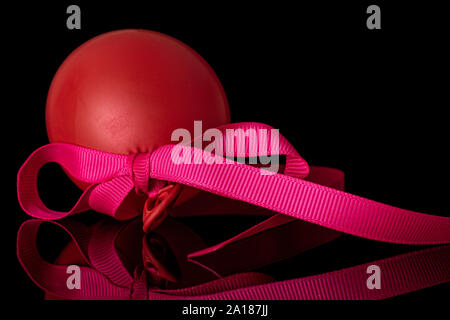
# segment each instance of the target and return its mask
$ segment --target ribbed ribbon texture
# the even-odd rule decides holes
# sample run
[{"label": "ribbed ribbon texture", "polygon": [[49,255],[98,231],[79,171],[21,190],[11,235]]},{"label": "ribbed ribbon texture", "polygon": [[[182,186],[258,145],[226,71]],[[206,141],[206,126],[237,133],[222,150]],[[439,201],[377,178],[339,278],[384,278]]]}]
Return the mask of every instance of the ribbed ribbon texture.
[{"label": "ribbed ribbon texture", "polygon": [[[121,220],[129,219],[138,215],[143,209],[126,199],[133,193],[153,195],[168,182],[182,184],[232,199],[238,200],[334,230],[369,239],[393,243],[429,245],[450,243],[450,218],[430,215],[394,207],[306,180],[310,170],[307,163],[284,137],[265,124],[253,123],[238,123],[217,128],[226,136],[227,130],[233,129],[237,133],[232,140],[223,140],[219,145],[219,152],[199,149],[186,145],[164,145],[149,153],[133,155],[119,155],[68,144],[54,143],[41,147],[30,156],[19,170],[17,182],[18,199],[23,210],[32,217],[48,220],[57,220],[73,214],[91,209]],[[234,275],[200,287],[170,292],[144,290],[147,298],[178,298],[243,299],[370,299],[390,296],[435,283],[448,281],[448,245],[377,262],[383,266],[385,280],[383,292],[366,289],[364,265],[328,274],[280,282],[274,282],[249,286],[254,281],[260,281],[258,276]],[[55,162],[62,166],[73,178],[90,184],[72,209],[66,213],[48,209],[40,199],[37,188],[37,176],[41,167],[48,162]],[[112,261],[101,264],[97,254],[95,259],[89,259],[95,267],[83,272],[86,286],[94,291],[77,298],[122,298],[130,295],[128,283],[141,283],[125,273],[113,281],[97,271],[97,266],[114,265]],[[285,156],[286,161],[283,173],[276,173],[224,157],[230,152],[237,157]],[[27,250],[19,246],[19,256],[21,260],[38,259],[34,250]],[[26,227],[30,236],[22,234],[25,240],[19,239],[19,244],[28,243],[37,227],[33,224]],[[50,274],[58,274],[59,267],[53,266]],[[182,155],[183,161],[174,161],[174,155]],[[47,289],[51,284],[39,284]],[[134,288],[133,295],[140,291]],[[247,132],[257,132],[253,136]],[[142,279],[142,274],[134,277]],[[221,287],[226,283],[226,290]]]}]

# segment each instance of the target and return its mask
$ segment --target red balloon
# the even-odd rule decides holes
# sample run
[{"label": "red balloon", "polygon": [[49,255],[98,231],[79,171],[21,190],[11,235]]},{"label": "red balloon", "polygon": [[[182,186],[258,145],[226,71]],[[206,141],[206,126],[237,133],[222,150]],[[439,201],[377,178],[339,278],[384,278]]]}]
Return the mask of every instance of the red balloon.
[{"label": "red balloon", "polygon": [[[228,104],[224,90],[216,74],[203,58],[187,45],[169,36],[153,31],[128,29],[103,34],[88,41],[71,53],[62,64],[53,79],[48,95],[46,109],[46,122],[48,137],[51,142],[64,142],[115,153],[126,154],[151,151],[161,145],[171,143],[170,138],[174,129],[181,128],[189,129],[193,135],[193,120],[203,120],[203,130],[228,123],[230,119]],[[87,186],[77,182],[83,189]]]}]

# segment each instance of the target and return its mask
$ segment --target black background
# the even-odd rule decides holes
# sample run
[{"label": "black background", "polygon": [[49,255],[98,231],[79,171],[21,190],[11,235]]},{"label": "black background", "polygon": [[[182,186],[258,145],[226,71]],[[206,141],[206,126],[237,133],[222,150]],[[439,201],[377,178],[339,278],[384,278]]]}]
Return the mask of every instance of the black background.
[{"label": "black background", "polygon": [[[332,1],[301,2],[295,5],[290,2],[203,2],[188,3],[143,1],[99,2],[59,1],[55,4],[41,2],[3,7],[4,54],[3,65],[6,79],[3,126],[4,157],[9,163],[2,165],[6,177],[4,239],[5,251],[11,254],[2,262],[13,268],[11,291],[29,301],[42,301],[41,291],[30,281],[17,262],[14,251],[16,233],[20,224],[28,218],[18,205],[15,190],[16,173],[29,154],[41,145],[48,143],[45,128],[45,100],[52,77],[66,56],[84,41],[104,32],[125,28],[140,28],[160,31],[183,41],[204,57],[216,72],[224,87],[230,104],[232,122],[251,121],[267,123],[279,129],[310,164],[336,167],[346,172],[346,191],[396,206],[437,215],[448,216],[448,115],[448,71],[449,67],[448,30],[444,9],[436,3],[427,2],[395,1],[396,5],[379,1],[368,2]],[[274,267],[271,271],[288,276],[325,272],[419,248],[384,244],[346,236],[336,243],[314,250],[298,261],[291,261]],[[399,303],[444,301],[449,288],[443,285],[393,299]],[[48,187],[56,201],[73,203],[72,187],[59,187],[65,178],[55,175]],[[382,12],[382,30],[366,29],[366,7],[371,4],[379,4]],[[66,25],[66,7],[77,3],[81,8],[81,30],[67,30]]]}]

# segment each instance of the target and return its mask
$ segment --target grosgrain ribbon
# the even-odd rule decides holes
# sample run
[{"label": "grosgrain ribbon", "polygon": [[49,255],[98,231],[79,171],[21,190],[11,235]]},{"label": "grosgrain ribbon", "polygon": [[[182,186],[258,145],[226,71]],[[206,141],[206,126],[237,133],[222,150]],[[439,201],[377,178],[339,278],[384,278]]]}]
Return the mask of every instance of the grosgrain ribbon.
[{"label": "grosgrain ribbon", "polygon": [[[41,258],[36,246],[36,236],[39,228],[46,220],[30,220],[23,223],[18,233],[17,246],[17,254],[20,262],[32,280],[45,291],[64,299],[140,299],[190,299],[227,300],[262,299],[266,300],[281,299],[312,299],[316,300],[369,299],[383,299],[429,287],[446,282],[450,277],[450,246],[434,247],[323,274],[283,281],[276,281],[268,275],[252,272],[236,274],[186,288],[171,290],[155,288],[147,277],[147,273],[140,268],[136,268],[134,274],[129,273],[120,258],[115,247],[115,241],[123,228],[122,224],[106,224],[97,233],[73,221],[50,222],[67,231],[88,265],[80,267],[80,277],[81,285],[79,289],[69,289],[66,284],[67,274],[67,266],[50,264]],[[368,276],[366,270],[369,265],[377,265],[382,271],[382,289],[369,289],[366,283]]]},{"label": "grosgrain ribbon", "polygon": [[[283,136],[279,135],[279,149],[277,153],[286,156],[286,162],[284,174],[261,174],[262,169],[227,159],[218,164],[211,160],[218,155],[188,146],[164,145],[150,153],[135,155],[119,155],[68,144],[56,143],[47,145],[35,151],[26,161],[19,171],[17,184],[19,201],[25,212],[34,217],[53,220],[90,209],[121,219],[126,219],[139,215],[141,208],[133,207],[132,202],[125,200],[132,190],[136,188],[149,195],[154,195],[167,181],[183,184],[222,196],[246,202],[335,230],[370,239],[388,242],[408,244],[437,244],[450,242],[450,218],[424,214],[394,207],[304,180],[310,171],[306,162]],[[84,192],[73,208],[67,212],[59,212],[47,208],[39,198],[36,182],[39,169],[47,162],[57,162],[75,178],[92,184]],[[236,137],[235,152],[237,156],[253,157],[263,155],[272,155],[270,131],[271,127],[263,124],[253,123],[239,123],[217,128],[223,132],[227,129],[258,130],[267,130],[269,137],[265,150],[258,150],[259,140],[250,141],[243,135]],[[191,154],[191,162],[175,163],[171,157],[172,149],[176,147]],[[237,150],[237,145],[242,143],[246,146],[245,150]],[[224,152],[228,147],[223,143]]]},{"label": "grosgrain ribbon", "polygon": [[[25,221],[20,227],[17,238],[17,254],[19,261],[31,279],[42,289],[46,292],[61,298],[75,300],[117,300],[132,299],[141,300],[148,299],[150,293],[157,289],[151,282],[147,272],[141,267],[137,267],[134,272],[130,274],[120,257],[115,245],[118,237],[126,225],[112,222],[100,223],[96,225],[94,231],[73,220],[63,220],[59,222],[38,219]],[[87,266],[80,266],[80,289],[69,288],[66,283],[68,277],[66,265],[58,265],[47,262],[40,255],[36,245],[36,239],[38,230],[43,223],[51,223],[63,229],[70,237],[76,246]],[[210,282],[206,285],[199,286],[197,292],[216,292],[264,283],[274,279],[270,276],[258,273],[242,273]],[[137,248],[128,248],[132,251]]]}]

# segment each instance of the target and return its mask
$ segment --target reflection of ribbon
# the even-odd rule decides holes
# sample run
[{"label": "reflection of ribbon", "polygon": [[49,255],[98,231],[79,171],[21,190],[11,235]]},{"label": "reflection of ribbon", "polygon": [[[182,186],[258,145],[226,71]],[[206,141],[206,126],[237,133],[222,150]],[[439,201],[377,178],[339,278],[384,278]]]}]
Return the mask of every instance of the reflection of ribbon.
[{"label": "reflection of ribbon", "polygon": [[[450,218],[433,216],[393,207],[317,184],[303,179],[309,174],[309,167],[287,140],[280,135],[278,154],[287,156],[284,174],[262,175],[260,169],[244,164],[232,161],[222,161],[222,163],[200,163],[195,157],[210,160],[215,156],[207,151],[172,145],[165,145],[149,153],[128,156],[108,153],[67,144],[50,144],[35,151],[20,169],[18,176],[18,195],[21,206],[30,216],[47,219],[58,219],[90,208],[120,219],[126,219],[137,215],[142,209],[132,201],[127,201],[127,197],[133,197],[132,189],[152,197],[165,186],[166,181],[187,185],[226,197],[242,201],[335,230],[366,238],[382,241],[409,244],[437,244],[450,242]],[[47,162],[56,162],[63,166],[75,179],[92,184],[81,197],[72,210],[68,212],[58,212],[47,208],[40,199],[36,187],[36,180],[39,169]],[[248,140],[244,137],[237,137],[236,145],[248,142],[242,154],[234,153],[240,157],[252,157],[272,154],[269,126],[255,123],[229,125],[218,128],[223,132],[227,129],[265,129],[269,136],[265,145],[267,150],[259,150],[259,140]],[[170,157],[174,147],[183,148],[186,152],[193,150],[190,163],[175,164]],[[223,147],[226,155],[227,146],[224,140]]]},{"label": "reflection of ribbon", "polygon": [[[88,266],[80,266],[80,280],[81,284],[79,289],[69,289],[65,283],[68,277],[66,265],[55,265],[42,260],[36,246],[36,235],[41,224],[49,221],[37,220],[28,220],[19,229],[17,247],[19,260],[33,281],[45,291],[66,299],[381,299],[414,291],[448,281],[450,274],[450,246],[435,247],[328,273],[302,278],[276,282],[269,276],[255,272],[240,273],[205,282],[201,284],[178,289],[162,289],[155,286],[154,274],[140,267],[135,268],[131,273],[118,252],[116,240],[130,223],[121,223],[112,221],[102,222],[92,230],[74,221],[51,222],[65,230],[71,237]],[[374,263],[382,270],[382,288],[378,290],[370,290],[366,284],[367,277],[366,268]],[[190,237],[186,232],[169,223],[166,230],[174,230]],[[174,246],[180,243],[175,235],[169,242],[175,241]],[[135,230],[131,229],[127,231],[136,236]],[[197,274],[202,278],[202,273],[197,268]],[[186,272],[186,266],[181,266],[182,272]]]}]

